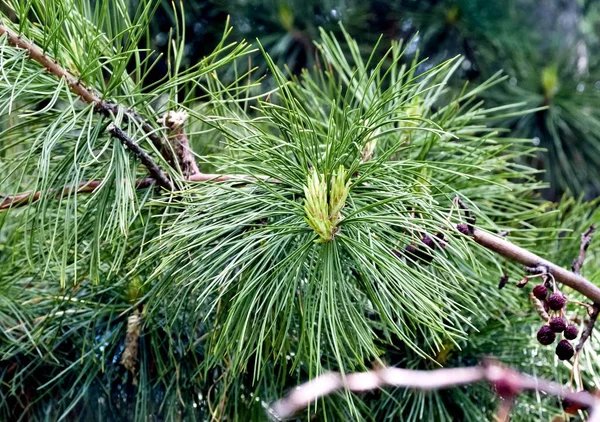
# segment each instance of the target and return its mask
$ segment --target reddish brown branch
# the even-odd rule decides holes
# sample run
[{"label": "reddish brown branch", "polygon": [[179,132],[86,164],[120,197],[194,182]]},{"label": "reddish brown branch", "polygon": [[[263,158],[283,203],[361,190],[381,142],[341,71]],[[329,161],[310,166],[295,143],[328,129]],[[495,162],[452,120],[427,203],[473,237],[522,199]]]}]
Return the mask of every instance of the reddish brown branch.
[{"label": "reddish brown branch", "polygon": [[188,138],[184,128],[184,125],[189,115],[184,111],[169,111],[158,122],[164,124],[170,131],[169,140],[178,162],[176,162],[184,177],[187,178],[200,172],[193,153],[190,147]]},{"label": "reddish brown branch", "polygon": [[72,92],[79,96],[82,100],[90,104],[100,105],[103,100],[90,90],[81,84],[81,82],[56,62],[49,58],[40,47],[24,39],[18,34],[3,24],[0,24],[0,35],[6,34],[8,43],[13,46],[27,51],[31,59],[37,62],[45,68],[48,72],[53,74],[60,79],[64,78]]},{"label": "reddish brown branch", "polygon": [[[190,182],[234,182],[247,183],[259,180],[266,181],[273,183],[278,183],[278,180],[262,176],[253,177],[242,175],[233,175],[215,174],[197,173],[185,179]],[[42,195],[42,191],[30,192],[14,195],[0,195],[0,211],[11,209],[28,205],[41,199]],[[56,193],[56,198],[61,198],[70,193],[82,194],[94,192],[96,188],[102,184],[103,180],[94,180],[81,183],[75,187],[69,185],[63,189],[52,189],[47,192],[51,195]],[[145,189],[157,182],[154,178],[150,177],[136,180],[135,185],[137,189]]]},{"label": "reddish brown branch", "polygon": [[494,362],[487,362],[480,366],[426,371],[412,370],[391,367],[367,372],[342,375],[334,372],[326,373],[294,389],[285,397],[274,403],[269,410],[272,416],[280,420],[288,418],[318,399],[343,389],[355,392],[361,392],[377,389],[388,386],[409,388],[427,391],[472,384],[483,381],[491,383],[499,395],[508,400],[525,391],[542,391],[548,394],[570,400],[583,408],[592,409],[598,407],[598,399],[590,393],[584,392],[575,392],[559,384],[546,380],[522,374],[514,370],[500,365]]},{"label": "reddish brown branch", "polygon": [[[24,193],[12,196],[0,196],[0,211],[27,205],[40,200],[42,196],[42,191],[32,192]],[[61,198],[72,193],[80,194],[83,193],[92,193],[104,182],[101,180],[93,180],[89,181],[83,182],[76,186],[68,186],[62,189],[49,189],[48,194],[56,194],[56,198],[60,199]],[[137,179],[135,185],[137,189],[143,189],[149,187],[155,183],[154,178]]]}]

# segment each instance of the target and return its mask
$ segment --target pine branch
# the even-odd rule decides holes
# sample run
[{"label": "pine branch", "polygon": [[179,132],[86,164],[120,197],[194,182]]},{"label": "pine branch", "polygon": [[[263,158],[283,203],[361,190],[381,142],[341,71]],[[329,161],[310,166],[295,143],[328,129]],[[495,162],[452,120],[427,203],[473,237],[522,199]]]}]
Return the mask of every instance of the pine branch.
[{"label": "pine branch", "polygon": [[459,224],[455,227],[460,233],[472,237],[474,241],[487,249],[492,251],[506,258],[524,265],[531,268],[542,267],[544,271],[553,276],[555,280],[564,284],[581,293],[596,304],[600,304],[600,288],[595,285],[585,278],[580,275],[579,271],[583,262],[584,255],[591,241],[591,236],[595,229],[592,225],[582,236],[582,243],[578,260],[582,261],[578,266],[574,263],[573,268],[578,270],[571,272],[529,251],[514,244],[503,238],[481,231],[475,227],[476,221],[476,217],[472,215],[469,209],[458,195],[454,200],[464,212],[467,224]]},{"label": "pine branch", "polygon": [[410,388],[426,391],[437,390],[464,385],[468,385],[483,381],[487,381],[493,385],[497,393],[505,400],[511,400],[524,391],[539,391],[568,400],[584,408],[595,410],[600,406],[599,399],[586,391],[577,392],[551,381],[523,374],[513,369],[502,366],[494,362],[487,361],[480,366],[423,371],[419,370],[412,370],[390,367],[372,371],[342,375],[335,372],[326,373],[296,388],[284,398],[277,401],[268,409],[271,415],[278,420],[289,418],[318,399],[343,389],[355,392],[361,392],[373,390],[388,386]]},{"label": "pine branch", "polygon": [[26,40],[5,25],[0,22],[0,35],[6,34],[9,44],[13,46],[27,51],[30,59],[34,60],[44,67],[50,73],[61,79],[65,79],[71,91],[77,95],[85,102],[91,104],[102,105],[103,100],[95,94],[89,89],[82,85],[80,81],[55,61],[48,57],[42,49],[36,45]]},{"label": "pine branch", "polygon": [[[116,115],[121,107],[116,104],[103,99],[96,94],[89,88],[83,85],[79,79],[74,76],[57,62],[48,57],[40,47],[25,39],[2,23],[0,23],[0,35],[6,34],[8,43],[14,47],[27,51],[30,59],[38,63],[42,66],[50,73],[54,75],[59,79],[65,79],[70,90],[84,101],[95,106],[95,111],[105,116],[110,117]],[[138,124],[147,135],[157,149],[169,159],[168,154],[161,140],[156,134],[154,128],[137,113],[133,110],[129,109],[123,109],[124,113],[123,115],[126,122],[134,122]],[[150,174],[157,179],[158,184],[168,190],[173,190],[174,186],[166,177],[157,164],[153,162],[149,155],[144,153],[148,157],[143,160],[143,164],[148,168]],[[133,152],[141,159],[139,152],[143,150],[137,145],[133,149],[128,145],[123,137],[115,135]]]}]

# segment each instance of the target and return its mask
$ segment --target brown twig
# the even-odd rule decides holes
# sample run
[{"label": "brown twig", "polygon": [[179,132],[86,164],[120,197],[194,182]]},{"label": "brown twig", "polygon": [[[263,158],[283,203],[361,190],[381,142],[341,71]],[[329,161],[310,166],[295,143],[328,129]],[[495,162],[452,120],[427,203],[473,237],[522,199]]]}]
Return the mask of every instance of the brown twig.
[{"label": "brown twig", "polygon": [[537,267],[542,266],[547,268],[549,274],[553,276],[555,280],[577,291],[595,303],[600,303],[600,288],[595,285],[585,278],[580,275],[565,269],[525,249],[514,244],[507,240],[473,227],[471,235],[474,241],[487,249],[492,251],[504,257],[529,267]]},{"label": "brown twig", "polygon": [[573,261],[572,266],[572,271],[576,274],[580,274],[585,258],[585,254],[591,243],[593,234],[595,231],[595,226],[591,225],[588,230],[581,235],[581,241],[579,254],[577,258]]},{"label": "brown twig", "polygon": [[[199,173],[190,176],[186,180],[190,182],[232,182],[247,183],[259,180],[272,183],[279,183],[278,180],[264,176],[256,176],[216,174]],[[34,192],[28,192],[15,195],[0,195],[0,212],[9,209],[25,206],[38,201],[42,198],[43,191],[38,191]],[[56,193],[56,198],[59,199],[71,193],[81,194],[86,193],[92,193],[104,182],[101,180],[93,180],[80,183],[76,186],[68,186],[62,189],[50,189],[47,193],[52,194]],[[135,185],[136,189],[146,189],[157,182],[154,178],[149,177],[136,180]]]},{"label": "brown twig", "polygon": [[[17,33],[2,23],[0,23],[0,35],[6,34],[8,43],[14,47],[27,51],[30,59],[38,63],[42,66],[50,73],[54,75],[59,79],[64,78],[70,90],[85,102],[93,105],[96,112],[108,117],[116,115],[121,107],[116,104],[103,99],[86,86],[77,78],[64,68],[57,62],[48,57],[40,47],[31,42],[26,40]],[[155,146],[161,153],[165,153],[165,149],[159,136],[156,135],[155,129],[138,114],[131,109],[123,108],[125,122],[134,122],[138,124]],[[158,176],[157,181],[163,187],[169,189],[174,189],[171,182],[166,183]],[[147,168],[154,177],[157,177],[150,168]],[[151,160],[154,167],[159,167]]]},{"label": "brown twig", "polygon": [[600,312],[600,306],[596,304],[593,306],[593,310],[587,323],[586,328],[582,333],[578,344],[576,347],[576,353],[579,353],[582,348],[587,340],[588,340],[592,333]]},{"label": "brown twig", "polygon": [[[6,210],[27,205],[40,200],[42,196],[42,191],[37,191],[35,192],[29,192],[11,196],[4,196],[0,195],[0,211]],[[68,186],[62,189],[50,189],[47,194],[56,194],[56,198],[60,199],[66,195],[73,193],[79,194],[84,193],[92,193],[104,182],[101,180],[92,180],[90,181],[83,182],[75,186]],[[144,178],[136,180],[135,185],[137,189],[143,189],[152,186],[156,181],[152,178]]]},{"label": "brown twig", "polygon": [[526,375],[492,361],[479,366],[447,369],[439,369],[427,371],[412,370],[390,367],[372,371],[342,375],[334,372],[326,373],[294,389],[285,397],[272,404],[268,410],[271,415],[279,421],[290,417],[300,410],[305,408],[318,399],[343,389],[354,392],[362,392],[377,389],[388,386],[410,388],[427,391],[472,384],[483,381],[490,382],[504,399],[509,400],[524,391],[542,391],[548,394],[569,400],[585,408],[593,409],[598,407],[598,400],[592,394],[585,392],[575,392],[554,382]]}]

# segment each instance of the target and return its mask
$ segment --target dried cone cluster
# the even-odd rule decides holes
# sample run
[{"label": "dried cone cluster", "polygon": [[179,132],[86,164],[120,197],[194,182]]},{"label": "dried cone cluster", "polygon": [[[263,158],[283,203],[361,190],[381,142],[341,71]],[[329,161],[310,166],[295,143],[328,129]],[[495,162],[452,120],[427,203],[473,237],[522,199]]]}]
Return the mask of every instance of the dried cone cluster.
[{"label": "dried cone cluster", "polygon": [[564,309],[567,303],[567,298],[557,290],[549,294],[547,283],[536,285],[532,291],[532,295],[538,300],[542,302],[545,310],[551,315],[546,325],[542,326],[537,333],[537,339],[540,344],[545,345],[549,345],[554,343],[558,334],[562,333],[564,338],[559,341],[555,350],[556,354],[560,360],[570,360],[574,355],[575,351],[573,346],[569,340],[574,340],[578,335],[578,330],[576,326],[568,323],[564,316]]}]

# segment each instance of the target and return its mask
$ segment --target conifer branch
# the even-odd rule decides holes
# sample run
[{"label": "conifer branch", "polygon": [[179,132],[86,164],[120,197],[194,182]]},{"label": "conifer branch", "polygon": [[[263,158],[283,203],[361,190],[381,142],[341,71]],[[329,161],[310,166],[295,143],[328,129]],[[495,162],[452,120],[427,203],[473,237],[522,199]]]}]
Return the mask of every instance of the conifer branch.
[{"label": "conifer branch", "polygon": [[[277,183],[280,181],[264,176],[252,176],[202,173],[198,173],[185,178],[190,182],[235,182],[246,183],[259,180],[273,183]],[[10,209],[25,206],[38,201],[42,198],[43,192],[41,191],[27,192],[15,195],[4,195],[0,194],[0,212]],[[53,189],[49,190],[49,194],[56,194],[56,198],[59,199],[68,194],[82,194],[93,193],[98,187],[104,183],[102,179],[82,182],[76,186],[68,186],[62,189]],[[137,179],[135,182],[136,189],[145,189],[156,183],[156,179],[149,177]]]},{"label": "conifer branch", "polygon": [[14,47],[22,49],[27,51],[30,59],[35,61],[45,68],[50,73],[54,75],[59,79],[65,79],[71,91],[77,95],[87,103],[99,106],[102,104],[103,100],[87,88],[76,78],[56,61],[54,61],[46,55],[44,51],[38,46],[26,40],[2,23],[0,23],[0,35],[6,34],[8,43]]},{"label": "conifer branch", "polygon": [[[103,99],[86,86],[77,78],[57,62],[46,55],[44,50],[35,44],[26,40],[17,33],[2,23],[0,23],[0,35],[6,35],[8,43],[15,48],[26,50],[30,59],[38,63],[42,66],[50,73],[54,75],[59,79],[64,78],[70,90],[81,98],[85,102],[95,106],[94,110],[98,113],[108,117],[116,115],[118,111],[122,108],[124,112],[124,120],[129,123],[134,122],[138,124],[147,135],[157,149],[169,160],[169,154],[164,147],[160,137],[156,135],[154,128],[137,113],[133,110],[127,108],[123,108],[116,104]],[[150,174],[157,179],[159,185],[167,189],[172,190],[173,186],[171,182],[157,172],[157,167],[162,172],[156,163],[144,152],[147,157],[142,162],[148,169]],[[126,146],[140,158],[139,152],[142,151],[139,147],[132,149],[126,143]],[[125,139],[120,136],[115,136],[118,138],[125,144]]]},{"label": "conifer branch", "polygon": [[412,370],[390,367],[366,372],[341,375],[335,372],[326,373],[297,387],[286,396],[272,404],[268,410],[275,419],[282,420],[290,417],[300,410],[305,408],[318,399],[343,389],[354,392],[361,392],[373,390],[388,386],[409,388],[426,391],[437,390],[464,385],[468,385],[484,381],[491,383],[500,397],[505,400],[511,400],[524,391],[542,391],[550,395],[559,397],[579,405],[583,409],[596,409],[599,405],[599,399],[585,391],[575,392],[555,382],[523,374],[513,369],[505,367],[495,362],[487,361],[480,366],[430,370]]}]

